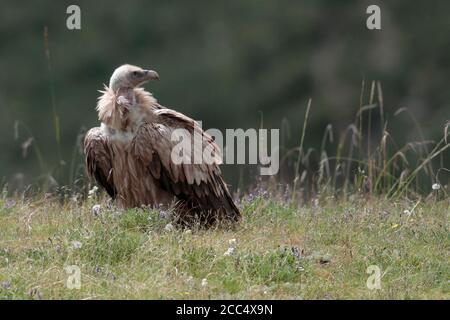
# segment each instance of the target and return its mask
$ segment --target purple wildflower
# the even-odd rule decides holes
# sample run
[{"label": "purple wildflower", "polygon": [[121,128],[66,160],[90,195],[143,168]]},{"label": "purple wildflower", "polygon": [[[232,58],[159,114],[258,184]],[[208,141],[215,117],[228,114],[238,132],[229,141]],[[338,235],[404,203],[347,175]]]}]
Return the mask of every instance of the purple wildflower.
[{"label": "purple wildflower", "polygon": [[13,199],[7,199],[4,205],[5,210],[6,209],[10,209],[12,208],[16,205],[16,201]]}]

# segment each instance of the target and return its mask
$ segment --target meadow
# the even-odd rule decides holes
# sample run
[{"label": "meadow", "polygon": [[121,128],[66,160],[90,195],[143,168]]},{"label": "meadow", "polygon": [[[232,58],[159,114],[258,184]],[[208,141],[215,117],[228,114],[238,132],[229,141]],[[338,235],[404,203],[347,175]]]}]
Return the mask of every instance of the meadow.
[{"label": "meadow", "polygon": [[[378,197],[354,196],[345,200],[339,200],[330,195],[314,199],[310,204],[298,208],[266,192],[244,197],[240,204],[244,218],[237,227],[205,230],[201,228],[183,229],[175,228],[170,222],[170,213],[146,208],[123,211],[117,210],[105,199],[94,196],[82,203],[76,199],[62,203],[50,195],[37,199],[4,199],[0,201],[0,298],[5,299],[450,299],[449,237],[448,228],[450,204],[448,198],[441,200],[432,197],[425,201],[391,201]],[[370,266],[380,268],[380,288],[369,288]],[[75,266],[80,270],[79,288],[71,286],[73,271],[69,266]]]}]

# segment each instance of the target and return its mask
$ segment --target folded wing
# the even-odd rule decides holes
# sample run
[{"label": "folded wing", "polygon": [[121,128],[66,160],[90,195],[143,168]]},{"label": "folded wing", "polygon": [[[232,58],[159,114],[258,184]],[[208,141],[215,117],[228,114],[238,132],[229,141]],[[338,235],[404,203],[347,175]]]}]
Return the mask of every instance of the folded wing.
[{"label": "folded wing", "polygon": [[117,196],[116,188],[114,184],[112,172],[111,149],[107,136],[103,134],[101,128],[97,127],[88,131],[85,137],[84,145],[86,157],[86,166],[88,175],[96,180],[107,192],[113,199]]},{"label": "folded wing", "polygon": [[[157,117],[155,121],[141,125],[131,145],[131,151],[137,159],[146,165],[150,173],[161,185],[163,189],[174,194],[182,201],[184,210],[190,210],[201,215],[216,218],[237,221],[240,217],[240,212],[234,203],[226,185],[221,176],[220,170],[218,166],[221,162],[221,156],[219,148],[210,136],[202,130],[195,121],[173,110],[162,108],[155,111]],[[174,152],[180,145],[181,140],[184,147],[191,146],[191,148],[184,148],[181,153]],[[193,142],[194,138],[201,139]]]}]

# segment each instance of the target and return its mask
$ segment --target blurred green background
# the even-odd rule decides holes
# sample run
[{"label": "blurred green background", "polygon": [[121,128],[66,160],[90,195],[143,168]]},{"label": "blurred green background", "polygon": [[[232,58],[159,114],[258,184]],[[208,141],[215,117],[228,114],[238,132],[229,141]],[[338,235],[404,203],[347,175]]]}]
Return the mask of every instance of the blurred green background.
[{"label": "blurred green background", "polygon": [[[125,62],[157,70],[161,79],[146,86],[164,106],[173,108],[203,122],[203,128],[248,128],[260,126],[262,115],[265,128],[283,128],[283,143],[287,150],[298,144],[306,106],[309,97],[313,100],[305,143],[307,148],[319,146],[326,126],[331,123],[336,133],[344,130],[354,119],[360,104],[361,84],[365,78],[367,94],[371,80],[379,80],[382,84],[386,117],[391,125],[389,130],[398,143],[420,139],[418,133],[406,115],[393,116],[400,107],[408,107],[423,128],[427,139],[438,140],[442,138],[445,121],[450,118],[450,37],[450,1],[313,1],[270,1],[256,0],[224,1],[1,1],[0,13],[0,181],[18,187],[41,180],[50,172],[59,184],[69,183],[84,173],[77,144],[80,132],[98,124],[95,108],[98,92],[116,67]],[[382,12],[382,31],[366,30],[366,7],[371,4],[380,4]],[[66,28],[66,7],[77,3],[81,8],[82,31],[71,31]],[[223,168],[228,181],[235,184],[244,175],[243,183],[252,182],[252,168],[244,172],[238,165],[228,165]],[[56,142],[53,116],[52,91],[61,129],[60,155]],[[44,26],[48,27],[51,72],[45,55]],[[45,162],[41,168],[33,146],[38,146]],[[23,145],[32,136],[34,140],[25,156]],[[376,117],[372,125],[378,129]]]}]

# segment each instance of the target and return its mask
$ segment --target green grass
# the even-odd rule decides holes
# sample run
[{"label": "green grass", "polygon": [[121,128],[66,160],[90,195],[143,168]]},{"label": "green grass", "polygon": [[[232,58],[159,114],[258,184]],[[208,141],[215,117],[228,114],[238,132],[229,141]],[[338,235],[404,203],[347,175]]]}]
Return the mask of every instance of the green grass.
[{"label": "green grass", "polygon": [[[106,203],[102,202],[103,213],[96,217],[91,212],[92,200],[79,204],[73,202],[62,205],[53,199],[37,200],[16,204],[11,208],[0,201],[0,298],[7,299],[221,299],[450,299],[449,232],[448,227],[449,201],[428,200],[417,204],[406,201],[387,201],[383,199],[355,197],[351,200],[321,199],[313,205],[298,208],[279,202],[257,198],[250,203],[243,203],[243,222],[233,230],[165,230],[169,221],[160,217],[158,212],[138,209],[120,212],[106,209]],[[380,290],[369,290],[366,285],[369,275],[365,272],[370,265],[380,266],[382,276]],[[81,271],[81,289],[67,289],[66,282],[69,275],[64,268],[71,265],[77,265]],[[236,239],[236,250],[229,256],[223,256],[229,246],[229,239]],[[407,215],[403,211],[413,209],[413,214]]]}]

